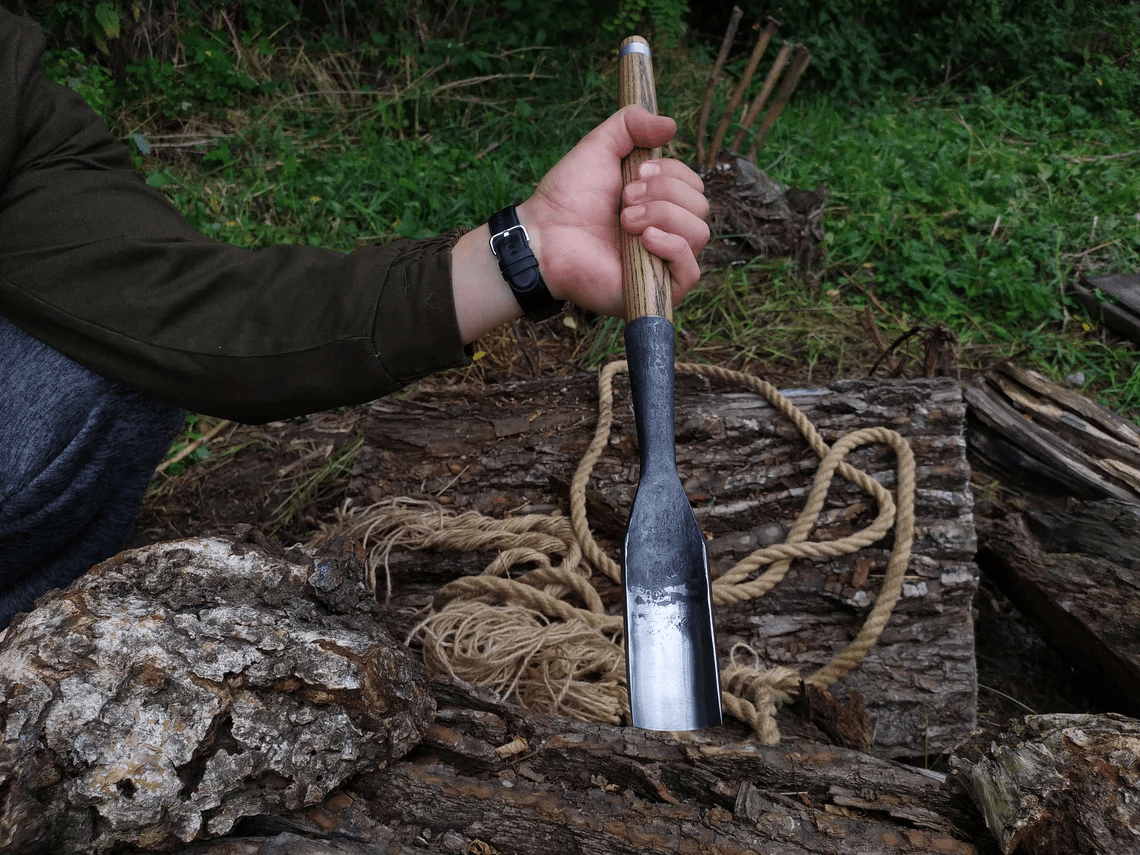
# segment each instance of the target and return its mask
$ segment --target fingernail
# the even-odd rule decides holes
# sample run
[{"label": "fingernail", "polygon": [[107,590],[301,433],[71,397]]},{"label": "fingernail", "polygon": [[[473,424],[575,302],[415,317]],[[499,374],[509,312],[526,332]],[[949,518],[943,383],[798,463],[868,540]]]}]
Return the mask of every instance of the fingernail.
[{"label": "fingernail", "polygon": [[636,206],[625,209],[625,215],[632,220],[635,221],[639,220],[644,217],[646,210],[644,206]]},{"label": "fingernail", "polygon": [[634,202],[644,197],[647,192],[647,184],[644,182],[635,182],[630,184],[626,188],[626,197],[630,202]]},{"label": "fingernail", "polygon": [[640,178],[647,178],[659,175],[661,171],[660,167],[657,163],[647,162],[640,165],[638,172]]}]

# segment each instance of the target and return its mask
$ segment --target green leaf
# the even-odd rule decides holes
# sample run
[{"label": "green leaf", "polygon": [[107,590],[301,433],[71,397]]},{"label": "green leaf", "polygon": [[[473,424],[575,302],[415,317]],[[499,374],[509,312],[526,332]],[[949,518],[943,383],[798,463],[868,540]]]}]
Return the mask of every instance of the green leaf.
[{"label": "green leaf", "polygon": [[172,179],[168,172],[160,170],[148,173],[146,180],[147,185],[154,188],[160,188],[170,183]]},{"label": "green leaf", "polygon": [[118,13],[114,6],[110,3],[104,2],[97,5],[95,9],[95,17],[107,39],[117,39],[120,35],[120,18]]}]

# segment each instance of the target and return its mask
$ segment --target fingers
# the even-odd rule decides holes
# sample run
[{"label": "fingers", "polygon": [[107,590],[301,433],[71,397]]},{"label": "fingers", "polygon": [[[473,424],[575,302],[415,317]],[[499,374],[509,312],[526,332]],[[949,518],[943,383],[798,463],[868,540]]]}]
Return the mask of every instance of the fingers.
[{"label": "fingers", "polygon": [[623,122],[631,142],[630,150],[634,147],[653,148],[664,145],[672,139],[676,131],[676,122],[669,117],[655,115],[638,106],[627,106],[614,115]]},{"label": "fingers", "polygon": [[[696,182],[695,186],[683,177],[674,177],[670,174],[650,174],[647,178],[632,182],[626,186],[623,192],[622,202],[625,207],[656,201],[665,201],[682,207],[704,220],[710,209],[700,179],[683,165],[676,161],[656,161],[646,165],[660,165],[664,167],[676,167],[665,169],[669,173],[677,173],[681,170],[687,171]],[[646,170],[642,169],[641,174],[645,176]]]},{"label": "fingers", "polygon": [[672,203],[661,201],[651,201],[627,208],[621,213],[621,225],[627,231],[633,234],[643,233],[647,228],[654,227],[682,238],[694,254],[698,254],[709,240],[709,229],[704,219],[685,208]]},{"label": "fingers", "polygon": [[673,279],[672,297],[674,302],[679,302],[690,289],[699,281],[700,273],[696,255],[688,242],[680,235],[664,231],[656,227],[649,227],[642,233],[641,240],[647,250],[667,262]]},{"label": "fingers", "polygon": [[658,176],[669,179],[681,181],[703,195],[704,187],[702,179],[690,168],[678,160],[667,158],[660,158],[645,161],[640,166],[638,172],[638,178],[644,180],[651,180]]},{"label": "fingers", "polygon": [[592,148],[597,145],[604,146],[611,155],[619,159],[629,154],[635,147],[652,148],[663,146],[672,139],[676,131],[676,122],[669,117],[655,115],[638,106],[627,106],[612,115],[587,135],[582,142]]}]

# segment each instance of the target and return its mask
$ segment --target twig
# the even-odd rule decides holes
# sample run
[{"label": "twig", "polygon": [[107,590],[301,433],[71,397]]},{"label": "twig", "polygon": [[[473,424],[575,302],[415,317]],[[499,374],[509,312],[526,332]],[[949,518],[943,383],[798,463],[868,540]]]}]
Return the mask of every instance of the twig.
[{"label": "twig", "polygon": [[179,462],[196,451],[214,437],[222,430],[232,423],[228,420],[222,420],[203,435],[189,444],[171,457],[163,461],[155,470],[156,475],[162,473],[169,467]]},{"label": "twig", "polygon": [[1130,151],[1116,154],[1095,156],[1090,155],[1084,156],[1075,156],[1067,158],[1070,162],[1079,163],[1085,163],[1119,159],[1134,156],[1140,153],[1140,149]]},{"label": "twig", "polygon": [[731,95],[729,103],[716,129],[706,165],[710,170],[715,164],[715,160],[727,133],[728,126],[743,97],[754,74],[763,53],[779,25],[777,21],[769,15],[768,22],[753,51],[743,74],[736,88]]},{"label": "twig", "polygon": [[864,307],[864,312],[859,319],[861,325],[880,355],[880,360],[885,357],[888,370],[893,374],[899,368],[889,352],[885,343],[882,338],[871,312],[870,305]]},{"label": "twig", "polygon": [[978,683],[978,688],[983,689],[1001,697],[1015,704],[1022,709],[1031,714],[1037,715],[1035,710],[1012,696],[1001,691],[995,688]]},{"label": "twig", "polygon": [[715,91],[715,87],[721,73],[734,39],[740,21],[743,15],[743,10],[738,6],[734,6],[732,14],[716,62],[707,82],[703,96],[698,126],[696,159],[698,164],[703,164],[705,157],[705,138],[712,99]]},{"label": "twig", "polygon": [[747,136],[761,111],[766,104],[781,74],[786,66],[793,46],[785,40],[763,84],[760,92],[749,108],[743,120],[742,125],[732,143],[732,150],[737,151],[742,147]]},{"label": "twig", "polygon": [[801,44],[796,47],[796,53],[790,67],[781,84],[774,101],[762,120],[760,126],[749,153],[749,159],[755,164],[758,149],[763,143],[768,132],[772,127],[789,100],[802,74],[812,60],[812,55],[805,45]]}]

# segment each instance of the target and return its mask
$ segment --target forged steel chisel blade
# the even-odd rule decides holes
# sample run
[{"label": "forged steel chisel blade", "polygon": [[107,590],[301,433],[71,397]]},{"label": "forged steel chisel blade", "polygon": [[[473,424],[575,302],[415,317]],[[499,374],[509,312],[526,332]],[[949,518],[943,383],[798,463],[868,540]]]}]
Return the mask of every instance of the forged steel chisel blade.
[{"label": "forged steel chisel blade", "polygon": [[632,723],[638,727],[657,730],[694,730],[721,724],[720,690],[705,542],[677,473],[674,436],[674,326],[663,317],[643,316],[626,325],[625,339],[642,469],[625,539],[623,571],[627,666]]}]

